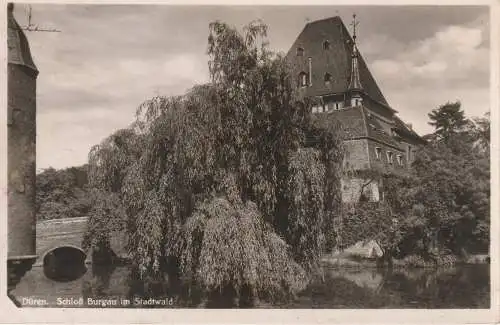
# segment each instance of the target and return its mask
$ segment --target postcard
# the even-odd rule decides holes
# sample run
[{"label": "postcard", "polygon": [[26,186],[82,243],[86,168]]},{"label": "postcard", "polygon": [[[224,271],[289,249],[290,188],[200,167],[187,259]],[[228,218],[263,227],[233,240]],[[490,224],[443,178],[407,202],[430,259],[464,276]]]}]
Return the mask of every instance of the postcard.
[{"label": "postcard", "polygon": [[390,4],[281,3],[229,4],[35,2],[31,3],[4,3],[6,22],[5,117],[5,224],[6,292],[3,319],[8,322],[219,322],[327,322],[498,322],[498,185],[498,19],[498,3]]}]

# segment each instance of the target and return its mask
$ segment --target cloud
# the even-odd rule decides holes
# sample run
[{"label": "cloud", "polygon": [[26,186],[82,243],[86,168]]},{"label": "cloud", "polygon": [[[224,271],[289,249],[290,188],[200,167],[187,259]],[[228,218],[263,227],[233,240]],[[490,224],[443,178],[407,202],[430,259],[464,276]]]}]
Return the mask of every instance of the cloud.
[{"label": "cloud", "polygon": [[429,37],[411,42],[404,48],[393,39],[389,42],[400,51],[386,52],[386,56],[371,62],[371,69],[392,107],[399,111],[402,118],[407,121],[412,122],[416,130],[422,134],[432,132],[432,128],[427,124],[428,120],[427,114],[433,109],[449,101],[461,101],[462,107],[468,116],[480,116],[490,109],[489,98],[489,37],[483,19],[471,24],[442,26]]},{"label": "cloud", "polygon": [[[33,8],[35,22],[47,27],[60,29],[63,33],[29,33],[28,36],[35,62],[39,69],[38,86],[38,165],[43,168],[50,166],[62,167],[86,163],[89,148],[117,129],[125,127],[133,121],[136,108],[145,100],[155,95],[178,95],[198,83],[206,82],[208,78],[206,49],[209,22],[219,19],[239,28],[250,21],[261,18],[269,25],[270,48],[286,52],[307,21],[340,15],[347,24],[355,11],[360,19],[359,47],[387,99],[404,119],[426,130],[427,112],[448,100],[461,99],[467,112],[473,107],[483,111],[488,105],[488,81],[489,15],[487,7],[434,6],[215,6],[119,5],[73,5],[35,4]],[[16,7],[16,16],[23,25],[25,19],[22,4]]]},{"label": "cloud", "polygon": [[[489,48],[481,46],[483,39],[483,31],[477,28],[458,26],[449,26],[438,31],[431,37],[414,43],[405,50],[395,54],[391,58],[375,60],[371,65],[373,73],[381,80],[392,87],[407,87],[409,82],[412,86],[424,83],[428,85],[441,86],[444,81],[447,87],[453,87],[458,82],[465,82],[469,81],[475,84],[486,85],[489,80]],[[400,82],[404,76],[405,83]]]},{"label": "cloud", "polygon": [[433,127],[428,124],[429,120],[428,115],[432,110],[448,102],[460,101],[464,110],[469,117],[476,116],[482,116],[491,109],[490,104],[489,89],[464,87],[444,89],[431,93],[427,87],[422,86],[413,88],[409,91],[405,92],[391,92],[386,96],[391,105],[399,111],[398,115],[405,121],[413,124],[414,129],[420,134],[424,135],[433,131]]}]

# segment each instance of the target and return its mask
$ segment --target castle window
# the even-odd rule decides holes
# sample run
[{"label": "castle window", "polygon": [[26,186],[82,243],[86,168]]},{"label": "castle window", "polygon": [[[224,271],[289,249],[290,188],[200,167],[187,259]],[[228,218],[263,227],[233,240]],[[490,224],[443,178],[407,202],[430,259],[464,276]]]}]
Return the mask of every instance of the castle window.
[{"label": "castle window", "polygon": [[298,78],[298,82],[300,87],[306,87],[308,84],[308,75],[304,72],[300,72]]},{"label": "castle window", "polygon": [[390,151],[388,151],[387,154],[387,159],[389,164],[393,164],[393,153]]},{"label": "castle window", "polygon": [[324,78],[324,82],[327,84],[329,84],[331,80],[331,75],[329,73],[325,73]]},{"label": "castle window", "polygon": [[402,155],[397,155],[397,161],[400,166],[403,165]]},{"label": "castle window", "polygon": [[325,50],[329,50],[330,48],[330,42],[327,40],[326,39],[323,43],[323,49]]},{"label": "castle window", "polygon": [[302,47],[298,47],[296,51],[296,55],[299,56],[303,56],[304,54],[304,49]]},{"label": "castle window", "polygon": [[381,158],[381,153],[382,151],[380,147],[376,147],[375,150],[376,158],[379,159]]}]

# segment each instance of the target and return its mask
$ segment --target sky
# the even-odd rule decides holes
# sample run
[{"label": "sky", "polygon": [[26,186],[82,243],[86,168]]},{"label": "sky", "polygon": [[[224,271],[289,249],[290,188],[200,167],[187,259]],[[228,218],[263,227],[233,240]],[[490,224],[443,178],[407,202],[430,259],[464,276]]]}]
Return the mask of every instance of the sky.
[{"label": "sky", "polygon": [[[60,29],[60,33],[27,32],[32,55],[40,72],[37,85],[37,169],[70,167],[86,163],[89,150],[117,129],[126,127],[134,121],[136,108],[144,101],[156,95],[179,95],[194,85],[208,81],[207,48],[208,24],[218,19],[239,28],[253,20],[260,19],[269,26],[268,37],[271,49],[286,52],[307,22],[338,15],[348,27],[354,12],[360,22],[357,32],[358,47],[388,102],[405,122],[410,123],[420,135],[432,132],[427,113],[446,102],[460,100],[467,116],[481,116],[490,110],[489,96],[489,8],[484,6],[306,6],[209,6],[37,4],[32,6],[32,21],[41,27]],[[14,13],[21,26],[26,23],[26,5],[17,5]]]}]

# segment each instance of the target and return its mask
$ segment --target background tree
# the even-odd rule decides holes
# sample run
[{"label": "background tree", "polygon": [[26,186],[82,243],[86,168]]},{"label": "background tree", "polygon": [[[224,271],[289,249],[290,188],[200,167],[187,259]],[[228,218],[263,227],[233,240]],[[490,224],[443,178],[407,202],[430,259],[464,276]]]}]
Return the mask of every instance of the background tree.
[{"label": "background tree", "polygon": [[82,217],[86,215],[90,208],[90,203],[88,199],[88,194],[87,165],[72,167],[60,170],[49,168],[36,175],[36,214],[38,220],[57,219],[61,218]]},{"label": "background tree", "polygon": [[[447,103],[430,115],[436,129],[428,144],[421,149],[412,166],[413,184],[409,187],[410,194],[408,207],[412,214],[410,218],[415,225],[407,237],[407,244],[422,248],[420,253],[428,253],[433,248],[443,249],[456,254],[467,252],[487,251],[489,243],[490,195],[489,129],[488,115],[473,122],[465,118],[459,103],[451,104]],[[413,242],[420,236],[419,243]]]},{"label": "background tree", "polygon": [[435,127],[434,135],[441,139],[448,139],[451,135],[459,133],[470,123],[465,117],[464,112],[461,108],[461,103],[458,101],[453,103],[449,102],[436,108],[430,113],[428,115],[431,121],[429,124]]}]

